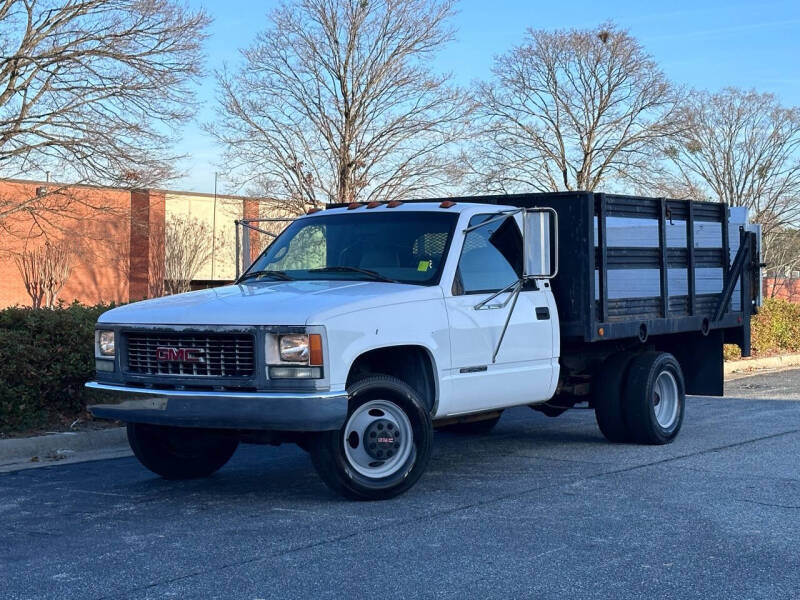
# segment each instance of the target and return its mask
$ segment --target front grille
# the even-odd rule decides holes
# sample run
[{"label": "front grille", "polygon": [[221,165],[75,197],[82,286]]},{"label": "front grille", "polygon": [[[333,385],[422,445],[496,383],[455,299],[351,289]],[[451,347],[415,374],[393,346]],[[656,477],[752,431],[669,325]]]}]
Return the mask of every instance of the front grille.
[{"label": "front grille", "polygon": [[173,375],[207,377],[251,377],[254,372],[254,336],[244,333],[166,332],[131,332],[126,334],[127,342],[127,365],[129,373],[145,375]]}]

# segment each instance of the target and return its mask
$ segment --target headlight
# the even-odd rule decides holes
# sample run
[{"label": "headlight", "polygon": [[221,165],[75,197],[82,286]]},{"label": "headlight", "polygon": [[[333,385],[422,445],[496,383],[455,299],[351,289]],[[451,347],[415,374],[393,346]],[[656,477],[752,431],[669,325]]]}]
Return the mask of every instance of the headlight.
[{"label": "headlight", "polygon": [[322,338],[322,334],[316,333],[304,334],[294,333],[266,335],[266,345],[265,343],[267,375],[269,379],[322,379],[324,376]]},{"label": "headlight", "polygon": [[308,364],[309,360],[310,352],[309,336],[306,334],[294,334],[290,335],[284,335],[279,338],[279,353],[281,361]]},{"label": "headlight", "polygon": [[106,357],[113,357],[115,354],[115,336],[114,331],[102,330],[98,330],[96,333],[96,350],[97,356]]},{"label": "headlight", "polygon": [[300,364],[312,366],[323,366],[322,337],[320,334],[287,334],[278,336],[277,342],[278,352],[276,358],[282,363],[287,363]]}]

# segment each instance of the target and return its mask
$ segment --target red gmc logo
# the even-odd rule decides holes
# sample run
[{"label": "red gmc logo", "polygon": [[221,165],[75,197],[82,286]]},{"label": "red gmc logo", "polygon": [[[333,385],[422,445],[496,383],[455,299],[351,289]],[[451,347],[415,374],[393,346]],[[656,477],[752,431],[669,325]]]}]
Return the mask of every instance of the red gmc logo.
[{"label": "red gmc logo", "polygon": [[202,354],[204,350],[197,348],[156,347],[156,359],[161,362],[204,363]]}]

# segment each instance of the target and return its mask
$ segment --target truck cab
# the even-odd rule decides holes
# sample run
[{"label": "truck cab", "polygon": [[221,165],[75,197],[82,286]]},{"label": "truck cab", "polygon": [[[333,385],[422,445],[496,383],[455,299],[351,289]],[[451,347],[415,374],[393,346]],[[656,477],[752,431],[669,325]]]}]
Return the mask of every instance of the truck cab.
[{"label": "truck cab", "polygon": [[[296,443],[310,452],[316,470],[332,490],[354,499],[385,499],[406,491],[419,479],[429,460],[434,426],[465,432],[488,432],[506,407],[528,405],[554,415],[583,400],[592,403],[591,384],[599,364],[624,350],[625,343],[573,350],[574,368],[562,373],[560,311],[553,290],[560,260],[572,249],[558,249],[558,212],[552,208],[494,202],[438,200],[434,201],[350,204],[295,219],[232,285],[135,303],[107,311],[97,323],[95,350],[98,379],[87,386],[124,395],[122,402],[90,406],[94,416],[125,421],[133,452],[144,465],[161,476],[174,479],[208,476],[226,463],[239,443]],[[665,368],[670,377],[647,383],[648,419],[669,403],[661,438],[644,442],[661,444],[674,438],[682,422],[685,391],[679,363],[675,358]],[[616,372],[629,368],[620,360]]]}]

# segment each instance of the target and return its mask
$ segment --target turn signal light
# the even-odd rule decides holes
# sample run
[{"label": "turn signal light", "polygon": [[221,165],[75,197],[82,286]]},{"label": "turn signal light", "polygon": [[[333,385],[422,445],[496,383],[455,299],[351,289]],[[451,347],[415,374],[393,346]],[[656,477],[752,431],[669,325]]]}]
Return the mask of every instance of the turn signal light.
[{"label": "turn signal light", "polygon": [[309,334],[309,365],[314,366],[320,366],[323,364],[322,341],[320,334]]}]

